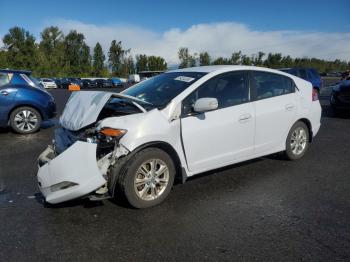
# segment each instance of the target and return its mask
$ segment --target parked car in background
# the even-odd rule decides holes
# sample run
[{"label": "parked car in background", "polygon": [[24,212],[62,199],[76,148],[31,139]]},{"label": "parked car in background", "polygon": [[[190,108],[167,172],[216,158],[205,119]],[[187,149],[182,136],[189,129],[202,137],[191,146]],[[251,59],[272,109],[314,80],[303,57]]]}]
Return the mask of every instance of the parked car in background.
[{"label": "parked car in background", "polygon": [[61,78],[55,78],[55,81],[57,88],[63,88],[63,79]]},{"label": "parked car in background", "polygon": [[81,80],[82,84],[81,88],[85,89],[92,88],[97,88],[98,86],[97,82],[93,80],[89,79],[83,79]]},{"label": "parked car in background", "polygon": [[111,80],[114,88],[115,87],[123,87],[123,82],[118,78],[113,77],[112,79],[111,77]]},{"label": "parked car in background", "polygon": [[95,79],[94,81],[96,82],[99,88],[112,88],[113,86],[113,82],[109,79]]},{"label": "parked car in background", "polygon": [[335,114],[338,114],[342,112],[350,112],[350,80],[345,80],[333,86],[331,95],[330,100],[330,104]]},{"label": "parked car in background", "polygon": [[323,85],[321,77],[317,71],[318,70],[316,70],[312,68],[300,68],[296,67],[294,68],[290,68],[278,69],[281,71],[297,76],[305,80],[310,82],[315,89],[320,93],[320,91]]},{"label": "parked car in background", "polygon": [[31,76],[31,72],[27,71],[11,70],[0,70],[0,126],[11,126],[14,131],[18,133],[25,134],[33,133],[40,129],[42,121],[48,120],[54,117],[56,113],[56,105],[53,97],[46,91],[37,84],[39,84],[37,80]]},{"label": "parked car in background", "polygon": [[59,78],[55,80],[55,82],[58,88],[63,89],[68,89],[68,87],[70,83],[70,81],[66,78]]},{"label": "parked car in background", "polygon": [[348,70],[342,73],[341,74],[341,80],[350,80],[350,70]]},{"label": "parked car in background", "polygon": [[50,146],[39,156],[38,185],[47,202],[55,204],[76,198],[88,196],[93,199],[103,199],[110,197],[125,199],[135,208],[144,208],[156,205],[162,202],[170,192],[176,176],[184,182],[190,176],[236,163],[282,151],[288,159],[293,160],[303,158],[320,127],[321,107],[315,90],[310,83],[300,78],[272,69],[247,66],[210,66],[206,67],[196,67],[171,71],[153,77],[125,90],[121,93],[103,92],[76,92],[69,100],[60,119],[60,125],[55,132],[54,146]]},{"label": "parked car in background", "polygon": [[140,81],[140,75],[136,74],[130,74],[128,77],[128,83],[135,84],[135,83],[139,83]]},{"label": "parked car in background", "polygon": [[82,85],[82,80],[79,78],[67,78],[69,82],[69,85],[67,86],[72,85],[78,85],[80,88]]},{"label": "parked car in background", "polygon": [[53,79],[47,78],[41,78],[41,81],[40,81],[44,87],[44,88],[48,89],[52,88],[56,89],[57,87],[57,85]]}]

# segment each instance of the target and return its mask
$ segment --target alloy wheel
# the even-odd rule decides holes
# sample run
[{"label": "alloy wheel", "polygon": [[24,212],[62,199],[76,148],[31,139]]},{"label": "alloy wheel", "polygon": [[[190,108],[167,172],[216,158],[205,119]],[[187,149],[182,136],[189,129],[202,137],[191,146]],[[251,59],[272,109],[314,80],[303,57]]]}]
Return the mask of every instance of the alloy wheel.
[{"label": "alloy wheel", "polygon": [[14,122],[17,128],[22,131],[25,132],[29,132],[33,130],[37,127],[38,122],[38,118],[36,114],[33,112],[27,109],[20,111],[15,115]]},{"label": "alloy wheel", "polygon": [[302,154],[304,151],[306,147],[307,143],[307,136],[306,132],[307,132],[304,128],[300,127],[297,127],[293,132],[291,136],[290,144],[293,154],[298,155]]},{"label": "alloy wheel", "polygon": [[136,193],[138,197],[144,200],[148,201],[156,199],[163,194],[168,185],[169,181],[169,169],[165,163],[165,162],[159,159],[152,159],[146,161],[141,165],[137,171],[134,181],[134,188]]}]

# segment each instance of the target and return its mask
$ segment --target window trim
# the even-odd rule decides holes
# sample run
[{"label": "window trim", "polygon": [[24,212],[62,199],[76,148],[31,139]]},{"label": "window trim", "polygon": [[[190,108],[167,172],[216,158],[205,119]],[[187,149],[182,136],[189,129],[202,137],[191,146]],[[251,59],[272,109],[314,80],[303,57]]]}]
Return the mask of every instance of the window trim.
[{"label": "window trim", "polygon": [[[288,95],[296,93],[297,90],[299,90],[293,79],[285,75],[272,72],[263,71],[255,70],[250,70],[249,73],[249,78],[250,90],[252,90],[253,98],[251,101],[259,101],[273,98],[281,96]],[[270,97],[258,99],[257,96],[257,89],[254,84],[253,74],[256,72],[261,73],[261,72],[264,73],[276,75],[284,77],[292,81],[293,86],[293,90],[291,93],[278,95]]]},{"label": "window trim", "polygon": [[207,112],[211,112],[223,109],[240,105],[253,102],[254,101],[254,97],[252,95],[252,90],[250,85],[249,74],[249,70],[234,70],[232,71],[224,72],[216,75],[208,79],[200,85],[184,98],[182,99],[181,104],[181,111],[180,118],[183,118],[200,114],[207,113],[205,112],[199,113],[195,112],[184,114],[183,109],[184,106],[183,101],[185,100],[200,88],[209,81],[210,81],[217,77],[227,74],[239,72],[243,72],[244,76],[245,84],[246,88],[248,88],[248,100],[247,102],[243,102],[235,105],[218,108],[214,110],[209,111]]}]

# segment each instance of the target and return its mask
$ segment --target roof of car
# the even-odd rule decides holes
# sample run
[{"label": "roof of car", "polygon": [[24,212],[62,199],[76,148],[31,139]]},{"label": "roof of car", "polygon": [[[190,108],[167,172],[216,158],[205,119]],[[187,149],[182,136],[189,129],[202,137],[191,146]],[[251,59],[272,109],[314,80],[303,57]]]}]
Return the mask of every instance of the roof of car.
[{"label": "roof of car", "polygon": [[21,70],[5,69],[0,69],[0,72],[5,73],[11,73],[26,74],[31,74],[31,71],[25,70]]},{"label": "roof of car", "polygon": [[223,70],[221,71],[238,70],[252,70],[263,71],[278,72],[277,70],[264,67],[251,66],[241,65],[214,65],[212,66],[202,66],[194,67],[179,69],[168,71],[169,72],[195,72],[210,73],[216,71]]}]

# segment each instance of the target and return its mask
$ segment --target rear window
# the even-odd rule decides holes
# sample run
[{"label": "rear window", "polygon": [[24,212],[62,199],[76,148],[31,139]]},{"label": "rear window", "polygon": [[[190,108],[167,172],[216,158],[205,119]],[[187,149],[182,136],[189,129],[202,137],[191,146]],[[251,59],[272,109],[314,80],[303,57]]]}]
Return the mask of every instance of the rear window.
[{"label": "rear window", "polygon": [[292,79],[282,75],[266,72],[260,72],[256,71],[252,73],[253,82],[256,92],[257,100],[265,99],[277,96],[288,94],[295,92],[295,85]]}]

